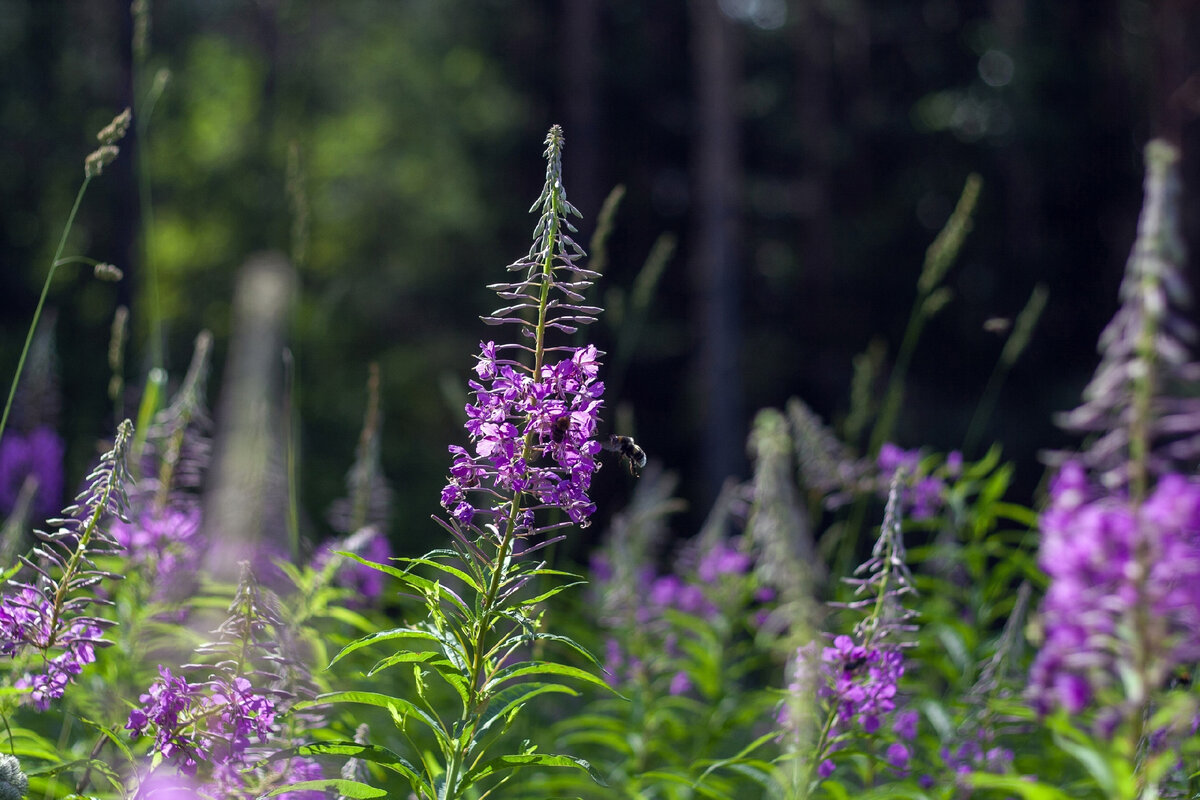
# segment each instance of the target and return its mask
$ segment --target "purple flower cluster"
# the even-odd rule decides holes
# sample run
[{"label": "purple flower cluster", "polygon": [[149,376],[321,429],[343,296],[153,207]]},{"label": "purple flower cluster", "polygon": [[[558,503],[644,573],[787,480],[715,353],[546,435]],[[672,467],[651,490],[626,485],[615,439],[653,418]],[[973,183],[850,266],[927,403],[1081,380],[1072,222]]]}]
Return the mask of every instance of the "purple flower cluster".
[{"label": "purple flower cluster", "polygon": [[[140,780],[134,800],[196,800],[201,797],[207,800],[232,800],[260,796],[268,790],[306,781],[324,779],[323,769],[318,762],[305,758],[294,758],[273,769],[259,766],[250,774],[239,775],[233,772],[223,778],[209,782],[200,781],[194,775],[181,772],[168,766],[161,766]],[[325,793],[318,790],[299,790],[276,795],[284,800],[323,800]]]},{"label": "purple flower cluster", "polygon": [[198,763],[204,759],[210,743],[191,731],[196,711],[203,706],[203,686],[189,684],[183,677],[173,675],[168,667],[159,665],[160,676],[139,699],[143,706],[132,710],[125,727],[135,736],[140,736],[148,728],[152,728],[155,734],[154,751],[161,754],[167,762],[175,765],[187,774],[194,775]]},{"label": "purple flower cluster", "polygon": [[[476,370],[479,380],[469,382],[476,402],[466,405],[468,419],[466,427],[474,447],[474,454],[457,445],[449,448],[453,458],[450,481],[442,491],[441,504],[463,526],[473,525],[476,516],[499,515],[504,496],[516,492],[531,495],[539,505],[526,509],[559,508],[582,528],[596,508],[587,496],[601,446],[594,439],[604,385],[598,379],[599,351],[593,346],[565,349],[571,356],[543,367],[538,375],[529,374],[527,368],[498,354],[505,346],[490,341],[482,344]],[[528,514],[519,522],[526,531],[533,529],[532,514]]]},{"label": "purple flower cluster", "polygon": [[194,566],[200,558],[203,550],[203,537],[200,531],[201,514],[198,506],[186,505],[159,510],[147,509],[133,522],[114,520],[110,529],[113,538],[124,548],[133,564],[145,566],[153,579],[156,600],[181,596],[195,583]]},{"label": "purple flower cluster", "polygon": [[227,783],[240,772],[252,741],[266,742],[274,724],[275,708],[272,700],[256,691],[248,679],[242,677],[214,679],[206,684],[191,684],[185,678],[173,675],[168,667],[159,666],[160,676],[139,699],[143,705],[131,711],[126,727],[134,737],[153,729],[155,737],[154,750],[185,774],[194,775],[200,762],[212,762],[215,776]]},{"label": "purple flower cluster", "polygon": [[[678,612],[711,620],[723,614],[732,618],[749,611],[753,605],[770,602],[775,596],[769,588],[753,590],[751,570],[755,558],[740,547],[740,539],[716,541],[698,554],[686,554],[677,566],[679,572],[656,576],[652,568],[643,568],[638,572],[639,599],[631,611],[631,619],[613,619],[605,622],[616,625],[631,624],[642,635],[640,642],[650,645],[642,654],[646,659],[625,651],[619,639],[609,638],[606,643],[604,669],[611,683],[633,682],[649,674],[663,674],[662,665],[674,670],[672,661],[679,656],[679,628],[671,624],[669,612]],[[592,577],[600,594],[607,597],[610,593],[607,584],[613,577],[613,571],[604,555],[594,555],[592,561]],[[692,683],[685,671],[673,671],[668,688],[669,694],[682,695],[692,688]],[[751,626],[761,624],[761,608],[745,617]]]},{"label": "purple flower cluster", "polygon": [[1039,563],[1051,581],[1041,609],[1046,640],[1031,669],[1031,689],[1037,707],[1044,712],[1059,706],[1077,714],[1127,666],[1135,662],[1126,633],[1139,617],[1153,622],[1138,628],[1142,638],[1138,660],[1163,673],[1146,677],[1158,684],[1173,667],[1200,659],[1200,482],[1175,474],[1164,475],[1139,509],[1121,496],[1095,490],[1079,462],[1064,463],[1052,484],[1050,504],[1041,517],[1042,541]]},{"label": "purple flower cluster", "polygon": [[336,556],[337,551],[354,553],[369,561],[386,564],[393,555],[391,545],[386,535],[378,527],[368,526],[349,536],[323,545],[314,555],[311,563],[314,570],[321,572],[335,559],[341,562],[337,566],[332,579],[334,584],[351,590],[355,595],[346,603],[352,607],[365,607],[375,604],[382,594],[386,577],[384,573],[358,562]]},{"label": "purple flower cluster", "polygon": [[54,431],[47,427],[37,427],[26,436],[10,430],[0,443],[0,514],[9,514],[14,508],[21,489],[27,477],[33,476],[37,482],[37,489],[32,508],[38,514],[46,516],[56,513],[60,507],[63,491],[63,466],[64,446],[62,441]]},{"label": "purple flower cluster", "polygon": [[[294,758],[289,761],[285,778],[285,785],[320,779],[324,777],[323,769],[319,763],[310,759],[302,758]],[[324,800],[326,794],[319,790],[302,790],[300,791],[285,792],[277,796],[282,800]]]},{"label": "purple flower cluster", "polygon": [[980,729],[974,738],[965,741],[952,748],[943,748],[940,755],[951,771],[960,776],[973,772],[983,772],[995,774],[1004,774],[1011,768],[1014,757],[1012,750],[993,744],[994,737],[988,730]]},{"label": "purple flower cluster", "polygon": [[856,644],[849,636],[841,635],[834,638],[833,647],[824,647],[821,659],[826,682],[819,692],[829,699],[836,710],[836,725],[847,727],[857,726],[870,735],[880,728],[882,717],[894,710],[898,682],[904,671],[903,656],[898,649],[867,648]]},{"label": "purple flower cluster", "polygon": [[[936,475],[921,475],[921,456],[918,450],[905,450],[888,441],[881,446],[877,459],[882,493],[886,494],[896,473],[902,471],[903,479],[900,500],[908,515],[917,520],[929,519],[936,515],[944,503],[947,489],[945,481]],[[948,477],[955,477],[962,468],[962,454],[956,451],[948,454],[944,469]]]},{"label": "purple flower cluster", "polygon": [[[795,698],[819,697],[834,715],[826,737],[827,745],[821,755],[827,756],[835,752],[857,731],[870,735],[880,732],[884,720],[895,711],[899,679],[904,673],[903,655],[899,648],[867,647],[856,644],[850,636],[841,635],[834,638],[833,647],[823,647],[818,660],[815,656],[816,642],[798,649],[788,689]],[[911,755],[907,742],[915,739],[919,717],[915,710],[901,710],[892,717],[892,731],[897,739],[889,744],[885,752],[886,761],[897,770],[906,769]],[[796,728],[792,705],[785,703],[779,709],[777,721],[782,729]],[[834,759],[825,757],[818,766],[817,773],[823,780],[835,771]]]},{"label": "purple flower cluster", "polygon": [[[0,598],[0,655],[16,657],[28,649],[42,651],[42,671],[34,673],[27,673],[15,682],[16,688],[29,689],[29,698],[38,710],[47,710],[52,700],[60,698],[73,677],[81,673],[84,665],[96,661],[95,646],[103,643],[101,629],[81,619],[56,626],[50,603],[32,588],[22,587],[17,593]],[[51,651],[58,651],[56,655],[50,656]]]}]

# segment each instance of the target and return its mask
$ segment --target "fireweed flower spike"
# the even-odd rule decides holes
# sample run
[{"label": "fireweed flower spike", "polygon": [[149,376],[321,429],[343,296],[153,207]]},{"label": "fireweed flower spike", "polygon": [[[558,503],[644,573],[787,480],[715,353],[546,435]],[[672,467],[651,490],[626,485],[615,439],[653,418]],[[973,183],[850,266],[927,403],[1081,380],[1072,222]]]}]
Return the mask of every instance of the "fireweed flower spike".
[{"label": "fireweed flower spike", "polygon": [[134,427],[126,420],[119,428],[114,445],[88,477],[87,489],[77,497],[78,503],[63,510],[63,519],[51,519],[52,533],[36,532],[40,542],[32,551],[32,557],[20,556],[24,572],[35,573],[28,583],[14,578],[8,582],[12,589],[0,598],[0,655],[16,657],[31,655],[41,671],[27,673],[15,683],[18,688],[29,688],[32,701],[39,710],[47,710],[52,700],[61,697],[67,685],[87,664],[95,661],[95,648],[108,645],[102,634],[113,622],[87,613],[91,606],[106,603],[95,593],[96,584],[105,579],[119,578],[96,567],[96,556],[119,553],[122,548],[105,528],[110,519],[123,517],[127,503],[125,489],[128,479],[124,460]]},{"label": "fireweed flower spike", "polygon": [[[834,606],[864,613],[849,635],[839,635],[818,656],[812,643],[797,651],[791,684],[798,688],[811,687],[816,673],[817,692],[828,708],[809,767],[810,775],[824,780],[836,770],[831,754],[845,747],[858,732],[870,735],[879,732],[886,718],[896,709],[898,683],[905,670],[903,649],[913,644],[903,638],[917,630],[911,621],[917,613],[904,607],[903,597],[915,593],[902,542],[899,511],[902,471],[898,471],[892,482],[880,534],[870,558],[855,570],[855,577],[843,579],[854,588],[855,600]],[[906,745],[893,741],[883,759],[894,768],[905,769],[909,755]],[[915,725],[915,721],[907,718],[894,728],[903,739]],[[781,720],[786,727],[790,721],[785,707]]]},{"label": "fireweed flower spike", "polygon": [[546,140],[547,182],[533,209],[542,211],[528,256],[507,267],[509,271],[523,273],[521,280],[489,286],[508,304],[482,320],[491,325],[515,324],[523,341],[511,343],[482,342],[475,371],[478,379],[468,382],[475,401],[466,407],[472,451],[452,445],[451,478],[442,493],[442,504],[451,515],[455,529],[469,538],[485,532],[496,538],[531,537],[548,529],[538,528],[528,512],[558,507],[576,524],[585,527],[596,506],[587,498],[600,444],[594,440],[604,384],[597,380],[601,354],[593,345],[548,347],[547,332],[575,333],[578,325],[592,322],[601,309],[582,305],[583,293],[598,275],[575,263],[585,254],[569,235],[575,231],[566,215],[580,213],[567,201],[561,178],[562,130],[555,125]]},{"label": "fireweed flower spike", "polygon": [[1095,707],[1094,727],[1107,737],[1128,737],[1131,752],[1149,742],[1155,750],[1170,743],[1162,730],[1145,730],[1150,710],[1161,706],[1171,670],[1200,660],[1200,487],[1194,475],[1200,448],[1200,404],[1194,390],[1199,369],[1187,350],[1195,332],[1186,310],[1191,301],[1183,276],[1182,204],[1178,149],[1161,141],[1152,141],[1146,147],[1145,199],[1121,291],[1121,307],[1100,337],[1101,363],[1084,393],[1084,404],[1061,418],[1061,426],[1093,436],[1086,448],[1061,464],[1051,488],[1049,505],[1041,518],[1042,541],[1039,563],[1051,581],[1040,610],[1045,641],[1030,671],[1030,695],[1041,712],[1061,708],[1074,715]]},{"label": "fireweed flower spike", "polygon": [[[548,660],[546,644],[563,645],[590,659],[590,654],[566,637],[541,631],[541,604],[568,586],[547,584],[561,574],[529,557],[555,540],[568,525],[586,526],[595,508],[588,495],[600,448],[595,438],[604,385],[598,380],[601,354],[594,345],[566,346],[553,341],[595,320],[601,309],[583,304],[585,291],[599,274],[580,265],[584,253],[573,239],[569,216],[580,214],[567,200],[562,178],[563,132],[555,125],[546,137],[546,180],[533,210],[540,212],[529,254],[507,267],[515,279],[490,286],[505,304],[483,320],[490,325],[516,331],[516,341],[481,341],[466,407],[468,446],[452,445],[448,480],[440,496],[447,519],[434,518],[452,537],[453,549],[440,548],[419,559],[392,558],[409,569],[371,563],[357,554],[342,554],[397,578],[411,594],[423,598],[428,615],[424,621],[369,635],[344,647],[334,661],[359,648],[390,641],[417,640],[433,651],[416,653],[403,647],[378,663],[373,672],[418,661],[454,689],[461,708],[457,718],[426,699],[424,670],[414,671],[415,692],[405,688],[379,698],[402,724],[425,726],[433,735],[439,749],[402,768],[415,797],[455,800],[507,779],[509,769],[527,766],[574,766],[590,771],[590,765],[571,756],[546,754],[527,741],[517,752],[492,758],[488,752],[530,698],[548,692],[575,693],[564,678],[606,687],[592,672]],[[324,696],[325,702],[364,702],[362,693],[348,692]],[[417,569],[436,571],[439,581],[417,575]]]}]

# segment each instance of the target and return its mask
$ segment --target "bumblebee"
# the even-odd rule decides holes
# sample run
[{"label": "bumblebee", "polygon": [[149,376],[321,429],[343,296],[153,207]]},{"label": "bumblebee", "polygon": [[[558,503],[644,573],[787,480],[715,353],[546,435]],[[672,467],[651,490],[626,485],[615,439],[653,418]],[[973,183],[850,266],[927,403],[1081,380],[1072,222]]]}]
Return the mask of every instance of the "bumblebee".
[{"label": "bumblebee", "polygon": [[601,442],[601,446],[607,450],[618,453],[621,459],[626,465],[631,475],[638,478],[640,469],[645,467],[647,460],[647,456],[645,452],[635,441],[632,437],[614,434],[609,437],[608,443]]},{"label": "bumblebee", "polygon": [[570,416],[562,416],[555,419],[551,427],[551,435],[552,441],[556,444],[561,444],[565,439],[570,427]]},{"label": "bumblebee", "polygon": [[866,655],[861,655],[846,660],[843,665],[843,670],[844,674],[849,675],[855,674],[865,666],[868,660]]}]

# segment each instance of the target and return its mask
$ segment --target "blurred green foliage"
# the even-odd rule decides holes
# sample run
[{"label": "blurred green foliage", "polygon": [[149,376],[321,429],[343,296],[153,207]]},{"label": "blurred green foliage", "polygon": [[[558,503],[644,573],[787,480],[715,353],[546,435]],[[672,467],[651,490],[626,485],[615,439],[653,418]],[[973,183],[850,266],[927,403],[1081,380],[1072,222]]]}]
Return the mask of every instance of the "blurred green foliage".
[{"label": "blurred green foliage", "polygon": [[[249,255],[264,248],[298,252],[299,292],[291,335],[297,365],[305,511],[316,534],[329,501],[340,494],[365,402],[368,361],[380,362],[385,417],[383,457],[401,518],[420,519],[435,509],[449,443],[461,441],[461,391],[492,300],[484,287],[523,252],[531,223],[522,206],[536,192],[540,136],[553,121],[566,128],[565,175],[587,242],[604,196],[615,183],[628,187],[610,243],[606,289],[629,289],[661,233],[678,238],[635,341],[603,320],[598,345],[622,358],[621,402],[631,409],[631,431],[692,486],[704,432],[698,429],[693,261],[695,70],[688,3],[644,4],[633,0],[554,6],[505,0],[152,1],[147,59],[134,70],[128,0],[0,0],[0,124],[8,145],[0,150],[0,365],[11,365],[93,133],[162,68],[171,75],[142,142],[150,177],[154,227],[140,231],[134,163],[127,152],[89,195],[68,249],[119,264],[128,278],[116,291],[74,271],[55,279],[64,402],[60,424],[70,442],[71,476],[82,475],[98,437],[110,430],[104,343],[116,301],[133,308],[129,385],[139,385],[149,366],[147,276],[137,238],[144,234],[159,275],[170,374],[179,380],[198,329],[214,330],[218,387],[235,272]],[[741,393],[747,413],[801,394],[828,418],[846,406],[852,358],[875,336],[889,343],[883,362],[894,360],[923,252],[971,171],[985,179],[974,232],[947,281],[954,298],[927,330],[927,346],[914,360],[896,438],[909,446],[917,432],[943,450],[957,446],[1003,344],[982,323],[1017,313],[1038,281],[1049,286],[1047,318],[1001,392],[981,440],[1001,437],[1020,464],[1048,440],[1050,411],[1065,407],[1087,377],[1095,334],[1110,311],[1138,200],[1137,140],[1145,137],[1139,96],[1148,81],[1149,7],[1139,2],[788,2],[724,4],[737,46],[740,148]],[[304,203],[287,194],[289,150]],[[605,473],[601,493],[617,495],[628,489]],[[702,514],[713,498],[688,495],[693,515]],[[1039,470],[1020,466],[1015,482],[1031,486]],[[292,233],[300,206],[308,222]]]}]

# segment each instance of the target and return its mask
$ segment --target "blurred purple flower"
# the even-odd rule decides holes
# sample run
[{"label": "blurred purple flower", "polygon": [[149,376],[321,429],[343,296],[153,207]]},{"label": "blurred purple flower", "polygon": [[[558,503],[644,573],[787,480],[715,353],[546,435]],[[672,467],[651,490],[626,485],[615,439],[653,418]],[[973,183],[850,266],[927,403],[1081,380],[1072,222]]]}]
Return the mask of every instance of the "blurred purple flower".
[{"label": "blurred purple flower", "polygon": [[[901,501],[909,516],[918,521],[935,517],[945,501],[946,485],[939,477],[920,474],[921,453],[917,450],[907,451],[892,443],[886,442],[881,446],[876,462],[879,470],[880,490],[886,493],[897,473],[902,472],[902,482]],[[961,453],[954,452],[946,457],[947,473],[961,469],[962,459]]]},{"label": "blurred purple flower", "polygon": [[245,677],[218,678],[203,684],[191,684],[182,677],[173,675],[168,667],[159,665],[160,676],[138,700],[143,704],[131,711],[125,727],[137,738],[152,729],[155,736],[153,750],[186,774],[194,775],[200,762],[212,762],[218,784],[227,785],[244,765],[247,751],[253,741],[266,742],[273,728],[276,707],[271,699],[257,692]]},{"label": "blurred purple flower", "polygon": [[355,595],[349,601],[349,605],[358,607],[374,605],[382,595],[387,574],[361,563],[335,555],[337,551],[349,552],[376,563],[387,564],[394,552],[386,535],[375,526],[368,526],[346,538],[333,541],[322,546],[312,558],[312,568],[318,572],[324,570],[331,560],[336,558],[341,561],[333,577],[334,584],[352,590]]},{"label": "blurred purple flower", "polygon": [[964,775],[973,772],[984,772],[994,774],[1002,774],[1008,772],[1012,765],[1014,755],[1012,751],[992,744],[993,734],[984,729],[979,729],[973,738],[966,741],[953,748],[942,748],[941,755],[949,770],[957,775]]},{"label": "blurred purple flower", "polygon": [[1046,639],[1031,668],[1031,694],[1042,713],[1059,706],[1077,714],[1090,704],[1096,692],[1113,684],[1112,677],[1127,665],[1127,648],[1120,645],[1122,632],[1135,623],[1133,616],[1141,611],[1162,622],[1160,636],[1146,629],[1143,660],[1163,672],[1200,658],[1200,483],[1177,475],[1164,475],[1146,502],[1136,511],[1124,497],[1101,493],[1090,486],[1083,468],[1076,462],[1065,463],[1052,483],[1050,503],[1041,518],[1042,540],[1039,563],[1051,581],[1041,608]]},{"label": "blurred purple flower", "polygon": [[147,509],[134,523],[116,519],[111,526],[111,535],[127,552],[132,563],[145,566],[152,578],[155,600],[178,599],[190,593],[196,583],[195,566],[204,548],[203,536],[200,532],[201,512],[197,506],[184,506],[157,510]]},{"label": "blurred purple flower", "polygon": [[[52,627],[54,619],[50,602],[34,589],[26,586],[14,594],[0,598],[0,655],[17,656],[27,648],[43,651],[42,672],[27,673],[14,683],[17,689],[30,689],[29,698],[38,710],[47,710],[52,700],[60,698],[73,677],[81,673],[84,665],[95,662],[95,646],[103,643],[101,629],[82,619]],[[59,651],[51,657],[50,651]]]},{"label": "blurred purple flower", "polygon": [[133,800],[196,800],[200,795],[198,786],[193,777],[184,774],[167,770],[160,767],[148,776],[141,780],[137,793],[133,796]]},{"label": "blurred purple flower", "polygon": [[918,711],[909,709],[897,713],[896,718],[893,724],[893,730],[897,735],[906,740],[912,740],[916,738],[920,715]]},{"label": "blurred purple flower", "polygon": [[26,435],[10,430],[0,443],[0,513],[7,514],[13,510],[17,497],[26,478],[31,475],[37,479],[37,491],[33,504],[34,511],[43,516],[53,515],[60,509],[63,492],[63,466],[64,446],[62,441],[52,429],[39,426]]},{"label": "blurred purple flower", "polygon": [[899,742],[893,742],[887,749],[886,754],[886,758],[889,764],[899,770],[903,770],[907,768],[910,757],[910,752],[907,746]]},{"label": "blurred purple flower", "polygon": [[676,696],[684,694],[690,690],[693,685],[691,680],[685,671],[678,671],[672,678],[669,685],[669,694]]},{"label": "blurred purple flower", "polygon": [[[316,761],[305,758],[293,758],[288,762],[286,770],[287,784],[298,783],[304,781],[319,780],[324,777],[321,765]],[[319,790],[304,790],[287,792],[277,795],[282,800],[324,800],[326,794]]]},{"label": "blurred purple flower", "polygon": [[744,574],[752,564],[752,560],[749,554],[742,552],[729,542],[719,542],[708,550],[703,556],[697,569],[697,574],[702,582],[711,583],[717,580],[721,575],[730,574]]}]

